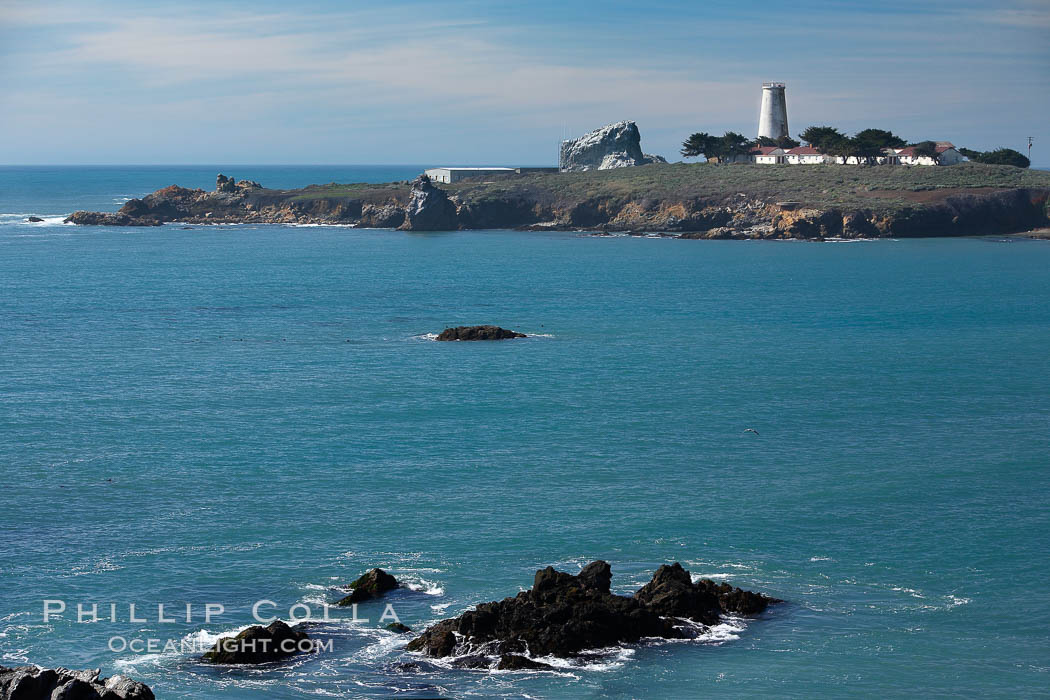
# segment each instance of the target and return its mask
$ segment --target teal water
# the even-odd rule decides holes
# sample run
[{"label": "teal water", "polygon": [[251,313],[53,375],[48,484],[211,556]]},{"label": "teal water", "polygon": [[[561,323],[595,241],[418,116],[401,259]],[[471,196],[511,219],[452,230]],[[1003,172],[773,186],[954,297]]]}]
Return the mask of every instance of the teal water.
[{"label": "teal water", "polygon": [[[133,230],[18,223],[25,212],[54,216],[173,183],[210,186],[216,168],[159,170],[146,179],[139,169],[0,169],[0,287],[0,662],[101,668],[147,681],[160,698],[258,697],[530,697],[537,698],[1046,696],[1050,666],[1050,599],[1045,590],[1050,409],[1050,244],[993,238],[831,243],[697,241],[493,231],[420,234],[330,227],[234,226]],[[535,569],[551,564],[572,571],[595,557],[612,562],[616,590],[632,591],[663,561],[785,599],[757,621],[732,621],[699,642],[626,647],[558,673],[492,673],[431,667],[405,672],[404,639],[376,627],[382,604],[362,605],[356,625],[342,609],[313,629],[333,650],[264,671],[201,667],[190,653],[109,651],[110,639],[208,639],[251,623],[251,603],[270,598],[285,619],[290,606],[336,599],[329,587],[379,565],[413,585],[390,596],[402,621],[414,628],[528,587]],[[494,344],[434,343],[426,337],[447,324],[494,322],[538,337]],[[242,167],[228,174],[288,188],[318,179],[391,179],[365,170],[328,178],[308,169],[263,173]],[[157,623],[156,604],[179,611],[212,602],[227,607],[214,621]],[[118,622],[77,623],[75,604],[118,604]],[[70,611],[44,624],[43,599],[65,599]],[[129,602],[148,622],[127,622]]]}]

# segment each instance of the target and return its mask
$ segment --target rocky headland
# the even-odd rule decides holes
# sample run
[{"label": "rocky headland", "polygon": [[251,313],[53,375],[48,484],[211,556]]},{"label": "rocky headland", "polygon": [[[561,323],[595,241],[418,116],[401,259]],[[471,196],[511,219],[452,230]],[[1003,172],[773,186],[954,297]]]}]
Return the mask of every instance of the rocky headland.
[{"label": "rocky headland", "polygon": [[946,167],[791,165],[656,164],[601,170],[497,176],[438,186],[423,175],[412,182],[378,184],[316,185],[297,190],[275,190],[220,175],[214,192],[171,185],[140,199],[131,200],[115,213],[77,211],[66,220],[78,224],[118,226],[152,226],[175,222],[185,225],[234,223],[327,224],[415,231],[506,228],[659,234],[684,238],[733,239],[802,239],[955,236],[1015,233],[1049,226],[1050,173],[1003,166],[969,163]]},{"label": "rocky headland", "polygon": [[677,563],[659,567],[651,581],[629,597],[611,593],[611,566],[605,561],[594,561],[573,575],[548,567],[537,572],[531,589],[500,601],[481,604],[455,618],[444,620],[430,627],[408,644],[407,649],[435,657],[459,657],[459,665],[507,668],[536,668],[535,662],[521,655],[536,657],[551,656],[569,658],[586,651],[639,641],[645,638],[685,639],[697,637],[726,614],[757,615],[778,599],[704,579],[693,582],[690,573]]}]

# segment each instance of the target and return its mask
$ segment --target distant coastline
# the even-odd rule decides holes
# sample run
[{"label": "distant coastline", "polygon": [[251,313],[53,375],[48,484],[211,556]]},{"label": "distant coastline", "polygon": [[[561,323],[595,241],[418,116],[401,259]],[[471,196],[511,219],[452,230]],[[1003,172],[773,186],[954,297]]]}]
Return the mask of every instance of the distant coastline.
[{"label": "distant coastline", "polygon": [[118,212],[74,212],[66,221],[83,225],[146,226],[177,222],[192,225],[224,223],[329,224],[408,230],[501,229],[578,230],[597,232],[658,233],[684,238],[737,239],[800,239],[953,236],[1018,233],[1050,227],[1050,173],[1010,167],[968,163],[946,168],[912,168],[877,166],[844,169],[833,165],[798,168],[756,165],[664,164],[579,173],[537,173],[509,176],[492,175],[438,186],[423,177],[407,182],[312,185],[296,190],[271,190],[256,182],[220,176],[215,191],[169,186],[140,199],[131,199]]}]

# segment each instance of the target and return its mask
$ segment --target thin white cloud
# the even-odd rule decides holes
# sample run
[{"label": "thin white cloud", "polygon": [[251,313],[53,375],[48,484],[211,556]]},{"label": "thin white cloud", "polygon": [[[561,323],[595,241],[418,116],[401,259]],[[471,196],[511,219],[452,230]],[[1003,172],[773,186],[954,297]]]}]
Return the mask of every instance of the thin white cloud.
[{"label": "thin white cloud", "polygon": [[[894,13],[863,13],[711,19],[698,31],[657,18],[608,38],[607,44],[573,40],[574,26],[541,26],[500,26],[480,17],[454,17],[454,8],[373,6],[368,10],[256,12],[141,4],[122,15],[103,4],[22,3],[0,7],[0,20],[21,32],[47,31],[48,44],[0,49],[9,70],[0,71],[0,126],[26,140],[98,143],[106,134],[150,139],[150,127],[215,148],[238,144],[247,153],[272,140],[267,132],[298,140],[315,153],[326,153],[324,140],[350,129],[367,130],[386,153],[413,132],[427,148],[434,133],[467,133],[476,144],[505,142],[509,130],[523,143],[547,143],[622,118],[636,119],[644,133],[664,133],[666,142],[651,150],[672,153],[689,129],[753,131],[761,80],[787,80],[793,128],[816,122],[850,125],[870,120],[916,131],[935,130],[948,112],[975,121],[994,112],[994,105],[1021,104],[1016,85],[1048,78],[1032,74],[1040,55],[1014,47],[1015,36],[1047,19],[1044,5],[1016,2],[1004,11],[945,6],[938,14],[916,18]],[[766,36],[772,44],[757,48],[748,37]],[[644,41],[623,40],[632,31],[645,32]],[[225,124],[236,125],[221,136],[213,131]],[[1047,102],[1026,92],[1029,105]]]}]

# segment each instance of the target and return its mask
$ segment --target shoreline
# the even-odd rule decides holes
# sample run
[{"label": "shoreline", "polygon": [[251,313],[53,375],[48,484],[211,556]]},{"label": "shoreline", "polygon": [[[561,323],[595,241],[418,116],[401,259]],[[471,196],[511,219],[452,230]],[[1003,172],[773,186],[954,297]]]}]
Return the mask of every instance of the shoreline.
[{"label": "shoreline", "polygon": [[1040,231],[1050,226],[1050,174],[1028,172],[1006,166],[957,165],[926,172],[891,166],[875,166],[860,170],[823,166],[782,170],[757,166],[663,164],[581,173],[540,173],[467,181],[439,187],[423,175],[411,182],[312,185],[294,190],[269,190],[257,182],[218,176],[214,192],[171,185],[139,199],[130,199],[116,213],[76,211],[64,221],[84,225],[132,226],[234,224],[342,225],[367,228],[426,231],[497,229],[667,235],[687,239],[797,239],[810,240],[995,235]]}]

